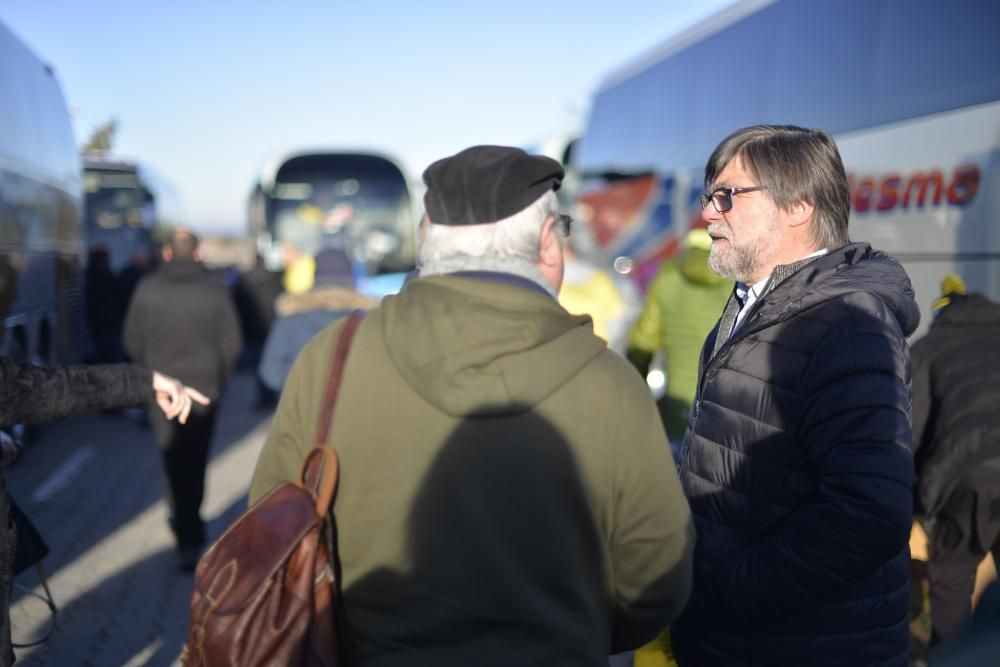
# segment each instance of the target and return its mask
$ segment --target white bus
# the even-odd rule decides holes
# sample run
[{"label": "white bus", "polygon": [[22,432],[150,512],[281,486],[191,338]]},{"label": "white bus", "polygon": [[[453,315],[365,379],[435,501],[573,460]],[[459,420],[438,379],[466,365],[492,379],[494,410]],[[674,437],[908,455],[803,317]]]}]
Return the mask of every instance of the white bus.
[{"label": "white bus", "polygon": [[0,354],[23,362],[62,363],[80,360],[84,335],[82,317],[82,274],[85,248],[84,235],[80,220],[80,164],[66,102],[52,68],[30,51],[16,36],[0,23]]},{"label": "white bus", "polygon": [[736,128],[759,123],[788,124],[824,129],[835,135],[852,183],[851,240],[867,241],[901,259],[909,272],[923,313],[921,332],[930,321],[930,308],[945,272],[956,271],[971,289],[1000,298],[1000,38],[1000,3],[990,0],[744,0],[692,27],[636,62],[608,76],[595,95],[583,138],[574,158],[576,168],[586,175],[578,205],[590,216],[596,239],[609,259],[626,258],[640,284],[649,279],[657,264],[676,250],[690,224],[698,218],[705,162],[717,143]]},{"label": "white bus", "polygon": [[250,196],[249,229],[258,253],[270,270],[279,271],[284,268],[283,256],[291,249],[296,253],[313,256],[326,245],[338,245],[346,250],[354,261],[358,279],[366,284],[381,275],[395,276],[389,280],[396,290],[404,274],[414,268],[416,252],[416,205],[403,169],[396,160],[384,154],[368,151],[308,150],[284,155],[267,163]]}]

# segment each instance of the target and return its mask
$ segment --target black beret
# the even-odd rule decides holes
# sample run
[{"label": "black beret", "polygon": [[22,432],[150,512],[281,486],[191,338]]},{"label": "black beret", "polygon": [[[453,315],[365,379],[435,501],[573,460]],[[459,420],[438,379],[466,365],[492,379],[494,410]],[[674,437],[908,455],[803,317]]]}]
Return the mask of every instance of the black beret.
[{"label": "black beret", "polygon": [[564,172],[560,162],[547,157],[531,155],[518,148],[499,146],[482,145],[466,149],[452,156],[436,161],[425,170],[423,178],[427,188],[424,198],[425,210],[434,224],[461,225],[492,223],[511,216],[524,209],[548,191],[559,189]]}]

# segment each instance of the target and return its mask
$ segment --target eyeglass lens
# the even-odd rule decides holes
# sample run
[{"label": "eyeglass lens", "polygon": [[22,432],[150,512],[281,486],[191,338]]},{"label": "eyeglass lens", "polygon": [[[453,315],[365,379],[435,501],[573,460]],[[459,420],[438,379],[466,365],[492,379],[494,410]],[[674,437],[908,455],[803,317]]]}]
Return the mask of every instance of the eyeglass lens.
[{"label": "eyeglass lens", "polygon": [[732,193],[728,190],[721,190],[708,194],[701,194],[700,199],[701,205],[703,209],[711,202],[719,213],[723,213],[729,211],[732,207]]}]

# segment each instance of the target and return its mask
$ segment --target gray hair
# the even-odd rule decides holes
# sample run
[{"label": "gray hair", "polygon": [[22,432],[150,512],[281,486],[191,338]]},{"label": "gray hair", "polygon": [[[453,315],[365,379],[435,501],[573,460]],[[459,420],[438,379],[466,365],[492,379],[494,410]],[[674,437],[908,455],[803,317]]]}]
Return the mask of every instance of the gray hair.
[{"label": "gray hair", "polygon": [[421,276],[438,275],[466,271],[494,271],[518,275],[534,281],[553,294],[553,289],[545,280],[537,265],[538,261],[542,226],[548,218],[559,216],[559,206],[555,192],[550,190],[516,214],[493,223],[470,225],[448,225],[434,224],[432,219],[423,229],[419,253],[419,270]]},{"label": "gray hair", "polygon": [[832,250],[849,243],[848,220],[850,209],[850,194],[845,168],[834,140],[827,132],[792,126],[757,125],[737,130],[722,141],[709,158],[705,172],[705,188],[710,189],[718,175],[732,159],[738,156],[746,169],[758,182],[768,188],[765,192],[779,208],[786,210],[796,202],[807,201],[815,208],[810,234],[817,247]]}]

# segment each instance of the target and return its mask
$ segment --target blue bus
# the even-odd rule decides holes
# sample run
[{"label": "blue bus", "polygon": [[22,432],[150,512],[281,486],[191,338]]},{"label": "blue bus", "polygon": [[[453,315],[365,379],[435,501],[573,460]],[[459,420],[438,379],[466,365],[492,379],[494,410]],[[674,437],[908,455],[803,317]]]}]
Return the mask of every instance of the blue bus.
[{"label": "blue bus", "polygon": [[134,255],[141,252],[149,256],[153,252],[155,240],[164,233],[165,229],[178,223],[179,207],[172,188],[137,161],[104,155],[87,154],[83,159],[84,222],[88,248],[92,250],[100,248],[107,252],[111,269],[117,273],[126,267]]},{"label": "blue bus", "polygon": [[640,283],[648,280],[661,260],[677,251],[679,240],[701,216],[697,198],[703,187],[704,164],[716,144],[736,128],[759,123],[791,124],[824,129],[835,135],[849,174],[852,194],[851,237],[890,252],[904,263],[913,281],[925,325],[942,276],[950,270],[959,273],[970,288],[1000,298],[1000,38],[1000,4],[992,0],[809,0],[744,0],[703,21],[607,77],[596,92],[583,137],[574,154],[574,165],[584,177],[576,208],[591,221],[595,238],[608,260],[625,259]]},{"label": "blue bus", "polygon": [[0,24],[0,139],[0,354],[22,362],[57,364],[79,361],[83,351],[82,289],[85,242],[81,223],[80,164],[66,102],[52,68],[34,54],[4,26]]}]

